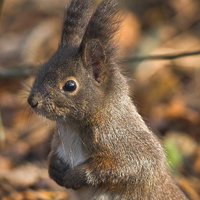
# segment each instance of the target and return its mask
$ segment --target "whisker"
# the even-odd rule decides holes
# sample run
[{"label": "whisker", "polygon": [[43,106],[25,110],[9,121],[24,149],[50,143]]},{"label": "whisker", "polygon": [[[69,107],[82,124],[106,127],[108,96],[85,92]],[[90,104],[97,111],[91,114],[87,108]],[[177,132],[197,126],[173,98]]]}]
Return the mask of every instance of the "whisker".
[{"label": "whisker", "polygon": [[86,145],[83,141],[81,137],[80,138],[80,139],[82,143],[88,151],[89,151],[88,147]]},{"label": "whisker", "polygon": [[28,97],[26,96],[28,95],[18,94],[20,95],[15,95],[16,98],[23,98],[23,99]]},{"label": "whisker", "polygon": [[61,137],[61,134],[59,128],[58,129],[58,134],[63,148],[65,156],[67,156],[66,153],[66,152],[63,141]]},{"label": "whisker", "polygon": [[28,88],[32,89],[32,88],[29,84],[22,80],[19,80],[26,85],[27,87],[28,85]]},{"label": "whisker", "polygon": [[28,127],[29,127],[31,119],[33,115],[33,112],[31,108],[29,106],[29,112],[27,120],[28,121],[27,126]]},{"label": "whisker", "polygon": [[22,80],[18,78],[11,77],[8,73],[8,72],[5,71],[7,70],[1,70],[1,71],[4,75],[4,77],[12,80],[19,81],[27,86],[28,87],[27,89],[24,85],[16,86],[17,85],[10,87],[12,86],[1,86],[5,88],[5,87],[12,88],[12,87],[15,88],[21,89],[27,92],[30,92],[30,88],[31,90],[32,88],[29,84]]},{"label": "whisker", "polygon": [[72,151],[71,146],[70,148],[68,143],[67,142],[68,147],[67,147],[70,160],[72,167],[73,168],[74,167],[73,164]]},{"label": "whisker", "polygon": [[37,56],[30,50],[26,48],[23,48],[23,49],[28,51],[34,55],[40,64],[42,68],[42,64]]},{"label": "whisker", "polygon": [[21,119],[21,121],[23,117],[25,113],[25,112],[27,109],[29,105],[27,105],[24,110],[22,114]]},{"label": "whisker", "polygon": [[21,98],[21,99],[18,103],[18,107],[25,98],[26,100],[26,97],[25,97]]},{"label": "whisker", "polygon": [[13,89],[14,88],[19,89],[25,91],[29,93],[31,91],[26,88],[22,86],[1,86],[0,88],[4,88]]},{"label": "whisker", "polygon": [[32,63],[25,61],[27,62],[23,62],[26,64],[32,67],[32,68],[36,68],[37,70],[38,66],[37,66]]}]

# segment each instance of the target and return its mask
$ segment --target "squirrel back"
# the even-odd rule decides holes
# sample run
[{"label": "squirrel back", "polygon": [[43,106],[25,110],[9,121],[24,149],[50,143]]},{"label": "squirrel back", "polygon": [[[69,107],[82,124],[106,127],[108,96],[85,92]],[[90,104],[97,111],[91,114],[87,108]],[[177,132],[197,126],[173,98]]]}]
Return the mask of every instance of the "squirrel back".
[{"label": "squirrel back", "polygon": [[52,150],[49,157],[49,174],[59,185],[76,190],[80,199],[107,199],[111,200],[124,199],[128,200],[135,199],[158,199],[175,200],[186,199],[183,193],[176,185],[169,174],[165,166],[165,156],[162,148],[155,135],[150,131],[141,117],[138,113],[129,95],[128,83],[126,79],[122,74],[119,67],[116,63],[116,46],[112,39],[119,28],[121,19],[119,16],[119,2],[111,0],[105,0],[101,2],[92,16],[86,14],[90,8],[91,4],[89,0],[72,0],[65,12],[61,41],[56,52],[50,59],[40,70],[35,80],[30,94],[27,101],[36,113],[50,119],[55,121],[57,125],[57,131],[54,136],[52,144]]}]

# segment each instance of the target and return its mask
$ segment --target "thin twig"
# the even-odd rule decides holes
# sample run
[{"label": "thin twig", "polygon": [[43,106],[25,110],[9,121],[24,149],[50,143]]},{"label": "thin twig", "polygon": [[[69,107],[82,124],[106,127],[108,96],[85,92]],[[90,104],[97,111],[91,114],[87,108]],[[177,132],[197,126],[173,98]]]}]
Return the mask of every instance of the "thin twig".
[{"label": "thin twig", "polygon": [[175,54],[170,54],[158,55],[146,56],[136,57],[130,58],[126,58],[118,62],[122,63],[135,62],[140,62],[146,60],[171,60],[183,57],[191,56],[200,55],[200,49],[199,51],[187,52]]}]

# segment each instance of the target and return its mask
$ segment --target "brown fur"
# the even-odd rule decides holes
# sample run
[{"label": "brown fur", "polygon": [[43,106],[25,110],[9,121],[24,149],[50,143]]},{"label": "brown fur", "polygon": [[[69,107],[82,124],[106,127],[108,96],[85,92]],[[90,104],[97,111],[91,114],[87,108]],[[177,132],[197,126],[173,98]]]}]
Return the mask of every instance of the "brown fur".
[{"label": "brown fur", "polygon": [[[176,185],[169,174],[165,166],[165,156],[162,148],[156,137],[148,128],[137,111],[129,96],[128,89],[128,85],[125,77],[121,73],[115,62],[115,50],[112,39],[119,26],[116,16],[118,12],[118,3],[111,0],[104,0],[98,7],[96,11],[92,16],[87,26],[84,25],[78,33],[79,27],[75,26],[76,16],[79,25],[84,12],[88,11],[88,6],[83,6],[83,4],[89,5],[87,0],[74,0],[66,11],[62,39],[57,51],[47,63],[42,67],[37,76],[30,94],[28,100],[35,112],[55,121],[57,125],[58,131],[55,135],[52,144],[52,150],[49,157],[49,174],[59,185],[78,190],[79,199],[107,199],[111,200],[124,199],[128,200],[133,199],[155,199],[178,200],[186,198],[182,192]],[[63,87],[68,80],[73,80],[77,85],[76,90],[72,92],[65,91]],[[79,40],[70,40],[66,39],[78,36]],[[79,5],[80,2],[82,6],[75,9],[74,5]],[[72,20],[73,24],[72,29],[68,25]]]}]

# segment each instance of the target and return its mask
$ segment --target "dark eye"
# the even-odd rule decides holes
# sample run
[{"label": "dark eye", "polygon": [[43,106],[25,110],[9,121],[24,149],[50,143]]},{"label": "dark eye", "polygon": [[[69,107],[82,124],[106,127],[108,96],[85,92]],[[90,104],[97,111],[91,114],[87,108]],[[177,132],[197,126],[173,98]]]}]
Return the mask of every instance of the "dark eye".
[{"label": "dark eye", "polygon": [[63,87],[64,92],[65,91],[72,92],[76,90],[77,86],[75,81],[71,80],[67,81]]}]

